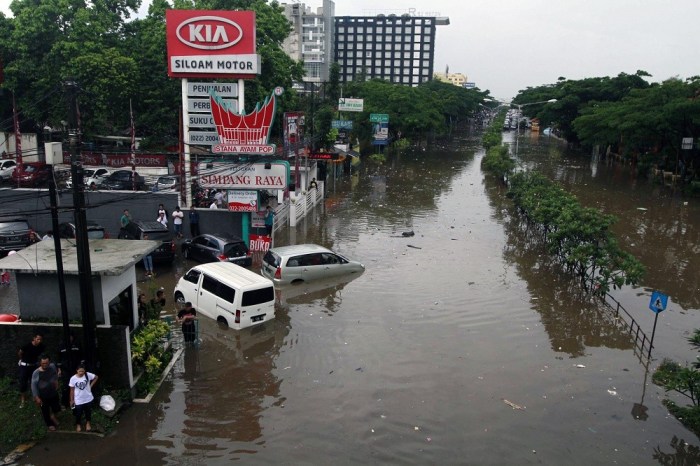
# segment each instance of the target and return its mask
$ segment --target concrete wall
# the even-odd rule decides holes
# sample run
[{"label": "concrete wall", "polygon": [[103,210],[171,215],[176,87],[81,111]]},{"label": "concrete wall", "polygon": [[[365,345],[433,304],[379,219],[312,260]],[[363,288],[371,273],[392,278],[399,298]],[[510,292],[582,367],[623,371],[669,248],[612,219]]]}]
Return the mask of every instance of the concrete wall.
[{"label": "concrete wall", "polygon": [[[98,344],[97,358],[100,367],[94,370],[102,380],[102,388],[107,387],[116,389],[129,388],[133,386],[129,332],[126,326],[97,326],[96,333]],[[35,329],[43,334],[47,352],[54,362],[58,361],[59,354],[58,349],[60,343],[63,339],[63,328],[61,324],[7,323],[0,323],[0,376],[7,376],[16,382],[17,378],[17,352],[19,348],[29,342],[33,336]],[[82,346],[82,326],[70,326],[74,332],[77,340]]]},{"label": "concrete wall", "polygon": [[[61,309],[58,282],[55,274],[32,274],[16,273],[18,296],[18,303],[23,319],[61,319]],[[79,285],[79,277],[75,275],[64,275],[66,291],[66,298],[69,320],[82,320]],[[105,307],[99,305],[102,301],[100,281],[99,277],[93,277],[92,286],[95,297],[95,313],[96,323],[105,324],[104,311]]]},{"label": "concrete wall", "polygon": [[[179,202],[177,193],[130,192],[121,191],[96,191],[85,193],[86,215],[88,220],[94,221],[103,226],[112,238],[117,238],[120,227],[119,221],[124,209],[128,209],[133,220],[143,220],[152,221],[156,220],[159,203],[163,204],[169,214],[169,229],[173,230],[172,220],[170,215]],[[28,214],[29,225],[42,235],[51,228],[49,193],[47,189],[7,189],[0,189],[0,204],[3,209],[10,209]],[[200,215],[200,232],[205,233],[218,233],[242,237],[242,219],[244,214],[215,209],[197,209]],[[73,221],[73,206],[72,192],[64,192],[59,195],[59,223]],[[185,237],[189,237],[188,208],[180,206],[184,213],[183,230]]]}]

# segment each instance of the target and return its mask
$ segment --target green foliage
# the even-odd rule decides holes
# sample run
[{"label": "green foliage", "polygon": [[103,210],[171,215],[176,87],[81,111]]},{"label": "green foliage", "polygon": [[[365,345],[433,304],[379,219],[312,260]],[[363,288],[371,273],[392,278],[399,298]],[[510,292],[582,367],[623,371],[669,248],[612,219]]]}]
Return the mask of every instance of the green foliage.
[{"label": "green foliage", "polygon": [[30,400],[23,408],[19,408],[19,393],[9,377],[2,377],[0,381],[0,423],[3,427],[0,431],[0,458],[4,458],[7,454],[20,444],[43,438],[46,434],[46,428],[40,412]]},{"label": "green foliage", "polygon": [[644,272],[642,264],[630,254],[622,250],[610,230],[615,220],[614,216],[606,215],[595,209],[581,207],[575,197],[539,173],[518,172],[510,178],[510,195],[516,206],[531,223],[544,234],[548,250],[571,270],[579,275],[585,283],[592,282],[594,290],[599,293],[605,293],[611,289],[638,283]]},{"label": "green foliage", "polygon": [[164,346],[164,340],[170,331],[169,325],[165,322],[160,320],[151,320],[134,333],[131,339],[132,361],[134,367],[144,371],[136,386],[137,394],[142,395],[149,393],[152,391],[160,378],[164,367],[170,359],[172,352]]},{"label": "green foliage", "polygon": [[375,154],[371,154],[368,158],[370,161],[381,165],[382,164],[386,162],[386,157],[384,154],[376,153]]},{"label": "green foliage", "polygon": [[488,150],[482,161],[482,165],[483,169],[496,176],[503,179],[510,175],[513,171],[516,165],[514,160],[510,158],[508,146],[504,145],[492,147]]}]

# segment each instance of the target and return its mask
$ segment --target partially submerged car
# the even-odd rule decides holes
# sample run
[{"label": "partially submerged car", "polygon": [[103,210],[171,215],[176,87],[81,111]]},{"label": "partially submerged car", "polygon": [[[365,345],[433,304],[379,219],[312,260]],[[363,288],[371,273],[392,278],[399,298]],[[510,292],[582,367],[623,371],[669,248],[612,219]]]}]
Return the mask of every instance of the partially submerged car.
[{"label": "partially submerged car", "polygon": [[308,281],[343,275],[360,274],[364,272],[365,266],[359,262],[351,260],[331,250],[315,244],[302,244],[269,249],[263,258],[261,274],[270,279],[276,284],[298,283]]},{"label": "partially submerged car", "polygon": [[237,237],[229,237],[207,234],[202,234],[189,240],[185,240],[181,247],[182,253],[185,258],[194,260],[202,263],[215,262],[228,262],[247,267],[252,265],[252,258],[248,248],[243,240]]}]

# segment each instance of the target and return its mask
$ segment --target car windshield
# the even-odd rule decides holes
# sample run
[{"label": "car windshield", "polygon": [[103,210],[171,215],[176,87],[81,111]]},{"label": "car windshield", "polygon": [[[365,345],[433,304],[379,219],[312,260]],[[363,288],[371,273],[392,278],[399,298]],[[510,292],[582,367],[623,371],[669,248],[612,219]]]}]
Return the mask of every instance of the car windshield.
[{"label": "car windshield", "polygon": [[171,185],[175,184],[176,180],[174,178],[164,177],[160,177],[157,182],[158,184],[163,185]]},{"label": "car windshield", "polygon": [[144,233],[148,235],[148,240],[165,241],[170,241],[171,239],[171,235],[169,231],[149,231]]},{"label": "car windshield", "polygon": [[86,169],[85,171],[84,169],[84,176],[85,178],[94,176],[95,170],[90,169]]},{"label": "car windshield", "polygon": [[24,172],[27,173],[32,173],[38,170],[37,169],[35,166],[29,165],[25,165],[24,168]]},{"label": "car windshield", "polygon": [[263,259],[263,261],[273,267],[277,267],[280,265],[281,261],[280,257],[269,250],[265,255]]},{"label": "car windshield", "polygon": [[229,243],[224,246],[224,255],[228,257],[238,257],[247,255],[247,248],[243,242],[237,242],[235,243]]},{"label": "car windshield", "polygon": [[0,223],[0,232],[9,232],[21,230],[28,230],[29,228],[28,223],[21,221],[14,221],[10,222],[4,222]]},{"label": "car windshield", "polygon": [[102,229],[88,229],[88,238],[91,239],[104,239],[104,230]]}]

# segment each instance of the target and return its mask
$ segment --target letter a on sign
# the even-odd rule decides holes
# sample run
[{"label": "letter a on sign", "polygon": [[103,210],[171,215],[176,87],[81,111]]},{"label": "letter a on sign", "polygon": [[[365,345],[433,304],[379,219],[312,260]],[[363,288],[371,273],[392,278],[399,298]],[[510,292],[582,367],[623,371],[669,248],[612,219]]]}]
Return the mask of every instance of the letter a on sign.
[{"label": "letter a on sign", "polygon": [[668,296],[661,293],[655,290],[652,294],[650,302],[649,307],[652,311],[658,314],[666,309],[668,298]]}]

